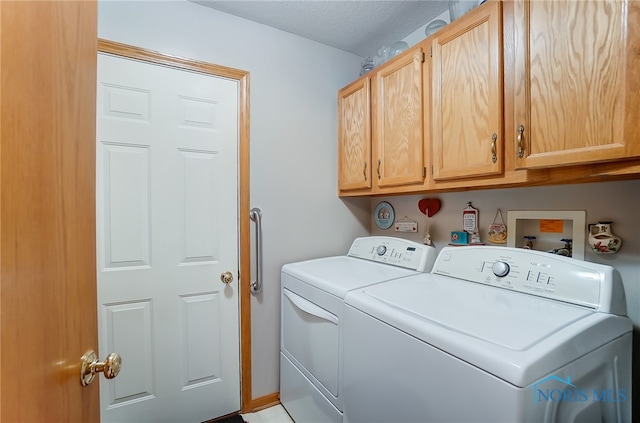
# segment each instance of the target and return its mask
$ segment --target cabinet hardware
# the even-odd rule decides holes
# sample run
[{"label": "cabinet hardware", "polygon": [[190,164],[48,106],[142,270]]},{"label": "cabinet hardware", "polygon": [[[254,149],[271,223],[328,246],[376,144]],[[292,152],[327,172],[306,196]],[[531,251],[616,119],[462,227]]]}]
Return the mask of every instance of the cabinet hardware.
[{"label": "cabinet hardware", "polygon": [[424,168],[423,166],[423,170],[422,175],[424,179],[427,175],[427,170],[426,165]]},{"label": "cabinet hardware", "polygon": [[518,147],[518,157],[521,158],[524,156],[524,150],[523,141],[524,137],[523,134],[524,130],[524,126],[519,124],[518,129],[517,141]]},{"label": "cabinet hardware", "polygon": [[367,168],[367,163],[365,160],[364,165],[363,173],[364,177],[364,180],[367,181],[367,176],[366,172]]},{"label": "cabinet hardware", "polygon": [[380,181],[381,177],[380,169],[381,163],[381,159],[379,159],[377,165],[377,172],[378,178]]},{"label": "cabinet hardware", "polygon": [[496,149],[497,134],[495,132],[492,136],[491,150],[492,158],[492,162],[495,163],[496,163],[497,160]]},{"label": "cabinet hardware", "polygon": [[421,52],[421,62],[423,62],[424,63],[426,59],[425,58],[425,53],[423,52]]}]

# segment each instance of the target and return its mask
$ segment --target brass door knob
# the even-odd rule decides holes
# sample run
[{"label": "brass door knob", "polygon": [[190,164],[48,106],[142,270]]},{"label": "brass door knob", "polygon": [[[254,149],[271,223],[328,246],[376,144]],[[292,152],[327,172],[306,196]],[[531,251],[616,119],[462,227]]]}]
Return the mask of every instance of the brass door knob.
[{"label": "brass door knob", "polygon": [[97,354],[93,350],[89,350],[81,357],[81,382],[82,386],[87,386],[94,380],[96,373],[104,372],[103,373],[106,379],[113,379],[118,375],[121,368],[121,357],[115,352],[109,354],[103,362],[99,362]]},{"label": "brass door knob", "polygon": [[220,277],[221,281],[226,284],[230,284],[233,280],[233,275],[230,271],[226,271],[222,273]]}]

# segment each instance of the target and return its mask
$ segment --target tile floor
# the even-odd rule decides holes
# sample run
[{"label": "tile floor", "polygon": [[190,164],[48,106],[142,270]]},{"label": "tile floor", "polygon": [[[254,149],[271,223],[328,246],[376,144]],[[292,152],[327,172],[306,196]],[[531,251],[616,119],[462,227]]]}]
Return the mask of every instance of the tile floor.
[{"label": "tile floor", "polygon": [[249,423],[294,423],[293,421],[281,404],[276,405],[259,411],[258,412],[242,414],[244,420]]}]

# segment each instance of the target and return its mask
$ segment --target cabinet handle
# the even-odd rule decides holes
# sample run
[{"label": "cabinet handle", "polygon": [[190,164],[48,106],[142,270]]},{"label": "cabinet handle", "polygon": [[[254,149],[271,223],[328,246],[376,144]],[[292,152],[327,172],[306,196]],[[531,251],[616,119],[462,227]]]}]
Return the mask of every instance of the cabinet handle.
[{"label": "cabinet handle", "polygon": [[380,167],[381,165],[381,161],[379,158],[377,165],[377,173],[378,179],[381,179]]},{"label": "cabinet handle", "polygon": [[523,134],[524,130],[524,126],[523,125],[519,125],[517,130],[518,132],[517,138],[518,150],[518,157],[521,158],[524,156],[523,138],[524,138]]},{"label": "cabinet handle", "polygon": [[492,158],[492,162],[495,163],[496,163],[497,160],[496,149],[497,134],[495,132],[492,136],[491,150]]},{"label": "cabinet handle", "polygon": [[363,170],[364,180],[367,181],[367,176],[366,172],[367,168],[367,162],[364,162],[364,168]]}]

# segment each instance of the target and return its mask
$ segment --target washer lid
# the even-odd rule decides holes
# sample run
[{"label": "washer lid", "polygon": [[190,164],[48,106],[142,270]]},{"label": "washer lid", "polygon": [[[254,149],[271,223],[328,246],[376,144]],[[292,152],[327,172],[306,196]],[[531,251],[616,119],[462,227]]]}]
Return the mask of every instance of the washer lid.
[{"label": "washer lid", "polygon": [[336,256],[309,260],[287,264],[282,267],[282,273],[287,274],[293,277],[339,297],[343,299],[348,291],[373,284],[378,283],[416,274],[417,271],[347,256]]},{"label": "washer lid", "polygon": [[544,338],[564,327],[591,314],[591,310],[539,299],[530,295],[524,295],[497,288],[487,288],[478,284],[435,276],[426,281],[422,278],[411,278],[392,284],[386,284],[365,289],[366,294],[399,310],[440,325],[452,331],[474,337],[511,350],[522,350],[530,348]]},{"label": "washer lid", "polygon": [[629,318],[597,312],[577,306],[503,289],[431,274],[422,274],[357,290],[346,295],[346,303],[463,360],[483,369],[518,386],[524,387],[570,361],[632,330]]}]

